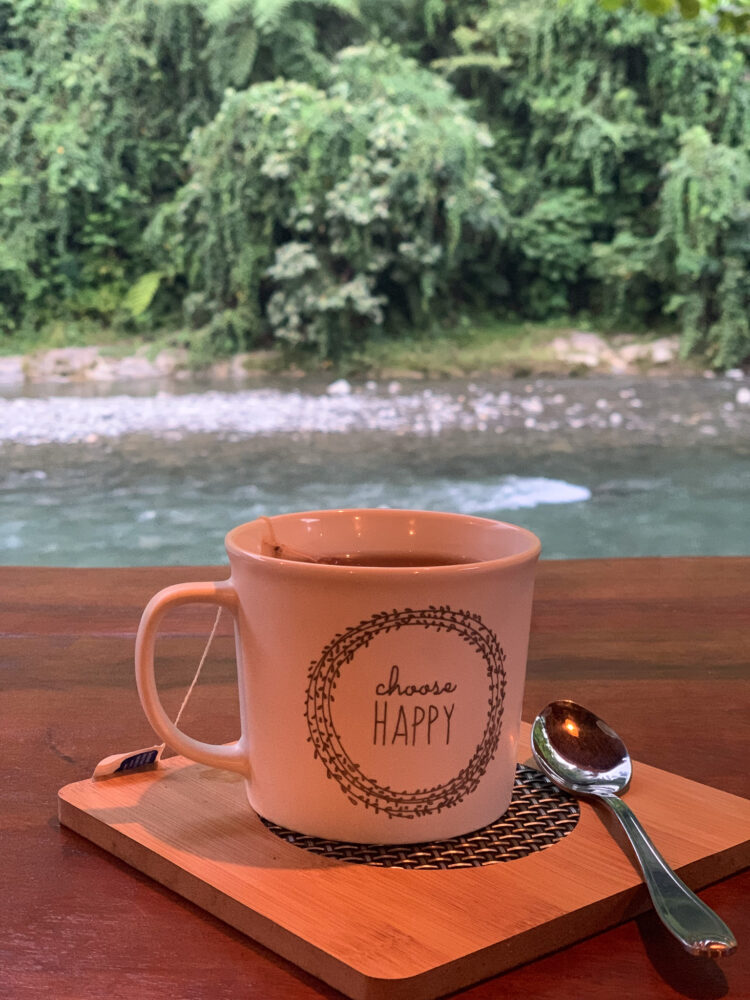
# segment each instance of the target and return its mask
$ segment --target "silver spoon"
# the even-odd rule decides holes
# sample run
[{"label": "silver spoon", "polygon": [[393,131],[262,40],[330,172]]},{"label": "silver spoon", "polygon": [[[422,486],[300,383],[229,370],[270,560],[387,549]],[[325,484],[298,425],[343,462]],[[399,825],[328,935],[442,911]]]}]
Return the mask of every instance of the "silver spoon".
[{"label": "silver spoon", "polygon": [[666,927],[691,954],[719,958],[733,953],[737,945],[736,939],[724,922],[677,877],[658,852],[634,814],[619,796],[628,788],[632,774],[631,759],[623,742],[615,732],[593,713],[571,701],[555,701],[548,705],[535,719],[532,729],[532,750],[538,766],[553,783],[577,796],[593,797],[607,805],[620,821],[636,854],[656,911]]}]

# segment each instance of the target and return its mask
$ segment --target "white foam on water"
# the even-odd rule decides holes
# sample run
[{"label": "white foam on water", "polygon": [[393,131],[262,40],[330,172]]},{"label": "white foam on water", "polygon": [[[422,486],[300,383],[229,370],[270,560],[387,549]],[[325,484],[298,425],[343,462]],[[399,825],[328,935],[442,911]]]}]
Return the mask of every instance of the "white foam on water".
[{"label": "white foam on water", "polygon": [[[491,480],[458,480],[445,477],[429,478],[408,484],[379,481],[339,487],[335,496],[330,485],[321,483],[311,484],[302,490],[294,499],[299,509],[332,506],[424,509],[491,516],[500,512],[534,508],[544,504],[568,504],[584,502],[591,498],[591,492],[587,487],[544,477],[527,477],[508,475]],[[259,511],[263,506],[262,498],[258,505]]]},{"label": "white foam on water", "polygon": [[479,483],[453,484],[454,508],[459,513],[487,513],[498,510],[515,510],[533,508],[543,504],[565,504],[583,502],[591,499],[591,492],[587,487],[544,477],[523,477],[508,474],[495,484]]}]

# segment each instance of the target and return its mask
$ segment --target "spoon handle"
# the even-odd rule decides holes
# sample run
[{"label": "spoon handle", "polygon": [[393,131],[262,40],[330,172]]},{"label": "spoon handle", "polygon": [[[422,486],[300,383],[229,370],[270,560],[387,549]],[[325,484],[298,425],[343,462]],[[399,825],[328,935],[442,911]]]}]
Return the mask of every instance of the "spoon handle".
[{"label": "spoon handle", "polygon": [[737,942],[730,929],[715,913],[678,878],[659,853],[633,812],[621,798],[611,793],[599,796],[619,819],[636,854],[657,913],[666,927],[692,955],[703,955],[718,959],[735,951]]}]

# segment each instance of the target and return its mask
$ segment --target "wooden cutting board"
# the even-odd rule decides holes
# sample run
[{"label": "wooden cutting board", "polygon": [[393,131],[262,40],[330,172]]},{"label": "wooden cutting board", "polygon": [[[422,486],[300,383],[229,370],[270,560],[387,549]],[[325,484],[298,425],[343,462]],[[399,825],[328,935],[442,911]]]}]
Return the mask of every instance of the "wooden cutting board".
[{"label": "wooden cutting board", "polygon": [[[318,856],[284,841],[269,830],[248,807],[239,777],[173,756],[157,770],[68,785],[59,791],[60,822],[355,1000],[432,1000],[572,943],[643,912],[651,902],[622,836],[604,812],[582,802],[580,818],[573,831],[545,849],[507,862],[450,870],[408,870],[359,864]],[[628,801],[668,862],[694,890],[750,865],[750,801],[636,762]],[[521,743],[528,747],[528,726],[523,727]]]}]

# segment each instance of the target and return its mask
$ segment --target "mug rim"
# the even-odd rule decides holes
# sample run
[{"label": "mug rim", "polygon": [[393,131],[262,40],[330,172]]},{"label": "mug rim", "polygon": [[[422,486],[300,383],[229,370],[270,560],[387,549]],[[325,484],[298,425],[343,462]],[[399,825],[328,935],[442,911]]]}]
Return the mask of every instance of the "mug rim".
[{"label": "mug rim", "polygon": [[[238,525],[228,531],[225,537],[225,545],[228,555],[260,563],[265,566],[277,566],[307,572],[372,574],[386,571],[390,574],[436,573],[477,571],[481,569],[520,565],[537,559],[541,552],[542,544],[538,536],[529,529],[510,522],[468,514],[407,508],[325,508],[316,510],[292,511],[256,518]],[[376,517],[394,515],[426,516],[434,520],[462,521],[509,530],[525,538],[527,545],[521,552],[471,562],[451,563],[436,565],[391,566],[363,565],[309,562],[249,551],[237,542],[236,537],[244,529],[266,519],[270,521],[355,514],[363,514]]]}]

